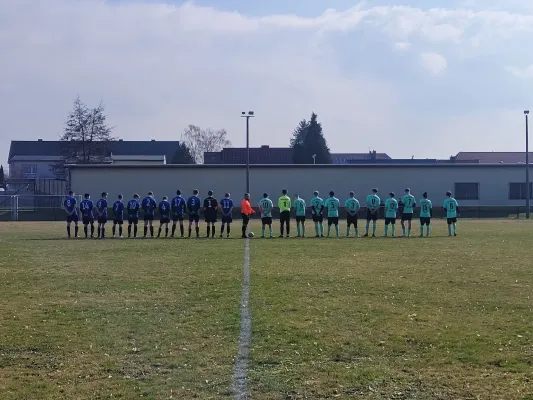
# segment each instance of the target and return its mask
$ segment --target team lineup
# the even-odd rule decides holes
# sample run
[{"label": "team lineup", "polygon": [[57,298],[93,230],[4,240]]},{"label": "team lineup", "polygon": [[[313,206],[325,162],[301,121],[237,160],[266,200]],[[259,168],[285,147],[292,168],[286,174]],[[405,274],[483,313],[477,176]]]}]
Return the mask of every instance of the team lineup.
[{"label": "team lineup", "polygon": [[[153,221],[157,210],[160,217],[157,237],[175,237],[178,224],[180,237],[185,238],[184,220],[188,219],[188,238],[191,238],[194,227],[196,238],[200,238],[200,215],[202,211],[206,225],[206,238],[214,238],[216,234],[216,223],[221,216],[220,237],[230,237],[235,203],[228,192],[219,202],[212,191],[208,191],[208,196],[201,202],[198,190],[194,190],[191,196],[186,199],[178,189],[175,197],[170,200],[165,196],[159,204],[151,191],[142,201],[137,193],[125,205],[122,194],[112,205],[112,236],[123,238],[123,224],[127,222],[127,238],[137,238],[141,213],[144,224],[143,238],[155,237]],[[315,190],[309,208],[304,199],[295,194],[294,203],[285,188],[278,200],[280,231],[279,237],[290,237],[291,210],[294,210],[297,232],[297,237],[306,237],[306,217],[309,210],[314,224],[314,237],[331,237],[333,226],[335,237],[340,237],[339,222],[340,201],[333,191],[329,192],[329,197],[324,201]],[[384,212],[385,223],[383,236],[388,237],[390,228],[391,237],[396,237],[396,221],[399,213],[402,230],[402,237],[411,237],[413,214],[417,203],[409,188],[405,189],[405,193],[398,201],[392,191],[383,203],[378,194],[378,189],[372,189],[372,193],[367,196],[365,201],[366,213],[366,228],[364,237],[375,237],[380,207]],[[85,193],[79,205],[72,190],[63,204],[67,214],[67,236],[71,238],[71,225],[74,224],[74,237],[79,238],[79,223],[81,218],[85,238],[94,238],[96,221],[97,239],[106,238],[106,225],[109,219],[108,193],[103,192],[95,205],[89,193]],[[261,238],[273,237],[273,217],[274,203],[266,192],[258,204],[258,211],[262,223]],[[346,236],[350,237],[353,224],[353,237],[359,237],[358,214],[362,206],[351,191],[344,205],[346,212]],[[442,206],[446,213],[449,236],[457,236],[458,203],[452,196],[452,192],[447,192]],[[429,236],[433,207],[427,193],[423,193],[419,206],[420,228],[420,237]],[[250,195],[246,192],[240,204],[240,212],[242,221],[241,238],[252,237],[253,233],[247,233],[250,219],[255,212],[251,205]],[[327,233],[324,228],[324,218],[327,218]]]}]

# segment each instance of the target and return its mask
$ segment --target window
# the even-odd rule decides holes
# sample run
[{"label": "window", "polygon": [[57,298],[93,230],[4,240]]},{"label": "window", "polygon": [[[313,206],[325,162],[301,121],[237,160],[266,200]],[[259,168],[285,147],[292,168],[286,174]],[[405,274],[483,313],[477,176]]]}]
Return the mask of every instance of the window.
[{"label": "window", "polygon": [[[512,200],[525,200],[526,198],[526,184],[524,183],[509,183],[509,199]],[[533,183],[530,183],[530,199],[533,199]]]},{"label": "window", "polygon": [[37,170],[37,166],[35,165],[22,165],[21,170],[23,176],[32,176],[36,175]]},{"label": "window", "polygon": [[458,200],[479,200],[479,183],[455,183],[455,190],[454,197]]}]

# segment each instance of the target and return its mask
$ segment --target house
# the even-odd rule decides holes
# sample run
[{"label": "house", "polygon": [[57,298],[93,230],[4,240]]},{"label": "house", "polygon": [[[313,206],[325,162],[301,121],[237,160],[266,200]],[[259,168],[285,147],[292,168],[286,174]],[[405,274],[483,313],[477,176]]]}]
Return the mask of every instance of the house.
[{"label": "house", "polygon": [[[460,152],[455,156],[453,156],[449,159],[459,162],[477,162],[483,164],[525,164],[526,160],[526,156],[525,152]],[[529,153],[530,163],[533,162],[533,153]]]},{"label": "house", "polygon": [[[62,160],[64,152],[64,146],[70,142],[56,141],[45,141],[40,139],[36,141],[12,141],[8,157],[9,173],[10,179],[40,179],[44,178],[51,179],[57,178],[59,172],[55,166]],[[106,162],[113,164],[165,164],[171,161],[179,145],[179,141],[127,141],[119,140],[107,142],[107,149]]]}]

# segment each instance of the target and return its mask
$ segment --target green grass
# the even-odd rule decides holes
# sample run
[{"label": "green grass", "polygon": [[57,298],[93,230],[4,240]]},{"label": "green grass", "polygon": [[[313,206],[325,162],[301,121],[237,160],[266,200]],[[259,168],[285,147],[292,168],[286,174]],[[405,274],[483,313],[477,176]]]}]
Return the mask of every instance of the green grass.
[{"label": "green grass", "polygon": [[[533,399],[532,248],[532,224],[523,220],[461,221],[457,238],[447,238],[444,223],[436,223],[431,239],[252,239],[250,249],[251,271],[252,343],[249,370],[252,399],[362,398],[367,399]],[[203,399],[231,398],[232,375],[239,334],[239,313],[244,245],[243,240],[135,240],[80,241],[52,240],[64,236],[64,225],[59,223],[1,223],[0,234],[0,399],[198,398]]]}]

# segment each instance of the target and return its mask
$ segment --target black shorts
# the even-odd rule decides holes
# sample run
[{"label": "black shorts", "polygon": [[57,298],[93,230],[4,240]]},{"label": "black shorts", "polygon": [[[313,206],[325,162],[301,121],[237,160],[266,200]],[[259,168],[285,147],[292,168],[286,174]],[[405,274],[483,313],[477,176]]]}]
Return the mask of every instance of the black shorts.
[{"label": "black shorts", "polygon": [[70,223],[75,222],[73,223],[78,223],[79,219],[77,214],[72,214],[74,215],[67,215],[66,222],[68,223]]},{"label": "black shorts", "polygon": [[94,217],[87,216],[83,216],[82,219],[83,224],[85,225],[94,224]]},{"label": "black shorts", "polygon": [[182,214],[178,214],[174,213],[172,218],[173,222],[182,221],[184,221],[184,215]]},{"label": "black shorts", "polygon": [[221,219],[222,223],[225,224],[230,224],[234,221],[233,220],[231,215],[223,215]]},{"label": "black shorts", "polygon": [[353,224],[356,228],[358,224],[358,219],[357,215],[353,215],[347,214],[347,225],[349,226]]},{"label": "black shorts", "polygon": [[272,225],[272,219],[273,221],[272,217],[262,217],[261,220],[263,225]]},{"label": "black shorts", "polygon": [[154,215],[152,214],[144,214],[144,221],[153,221],[154,219]]},{"label": "black shorts", "polygon": [[105,224],[109,221],[108,220],[107,216],[102,216],[98,217],[98,223],[101,224]]},{"label": "black shorts", "polygon": [[317,222],[322,223],[323,221],[323,215],[321,214],[313,214],[312,217],[313,222]]},{"label": "black shorts", "polygon": [[328,225],[338,225],[339,221],[339,217],[328,217]]},{"label": "black shorts", "polygon": [[161,215],[160,218],[160,224],[167,224],[171,222],[170,217],[169,215]]},{"label": "black shorts", "polygon": [[282,211],[280,214],[280,222],[282,223],[287,222],[285,223],[290,223],[290,211]]},{"label": "black shorts", "polygon": [[377,221],[378,217],[378,211],[380,210],[376,209],[373,213],[370,209],[367,209],[367,213],[366,217],[367,221]]},{"label": "black shorts", "polygon": [[208,223],[216,223],[217,221],[217,215],[216,211],[206,211],[204,216],[205,218],[205,222]]},{"label": "black shorts", "polygon": [[431,218],[429,217],[420,217],[420,223],[422,226],[427,225],[429,226],[431,222]]},{"label": "black shorts", "polygon": [[139,221],[139,217],[137,216],[129,216],[128,219],[128,223],[131,224],[137,225]]},{"label": "black shorts", "polygon": [[453,218],[447,218],[447,224],[450,225],[457,222],[457,218],[455,217]]},{"label": "black shorts", "polygon": [[194,222],[198,223],[200,219],[200,215],[197,213],[190,213],[189,216],[189,222]]},{"label": "black shorts", "polygon": [[118,225],[116,224],[120,225],[123,225],[123,221],[124,223],[123,219],[114,219],[113,222],[113,224]]},{"label": "black shorts", "polygon": [[248,224],[250,220],[250,216],[245,214],[241,213],[242,220],[244,225],[247,225]]},{"label": "black shorts", "polygon": [[296,216],[295,219],[297,223],[300,222],[302,223],[305,222],[306,218],[305,216]]},{"label": "black shorts", "polygon": [[386,217],[385,220],[385,225],[387,225],[391,224],[395,225],[396,221],[396,218],[392,218]]},{"label": "black shorts", "polygon": [[413,213],[404,213],[403,215],[402,213],[401,219],[402,223],[404,221],[411,221],[413,216]]}]

